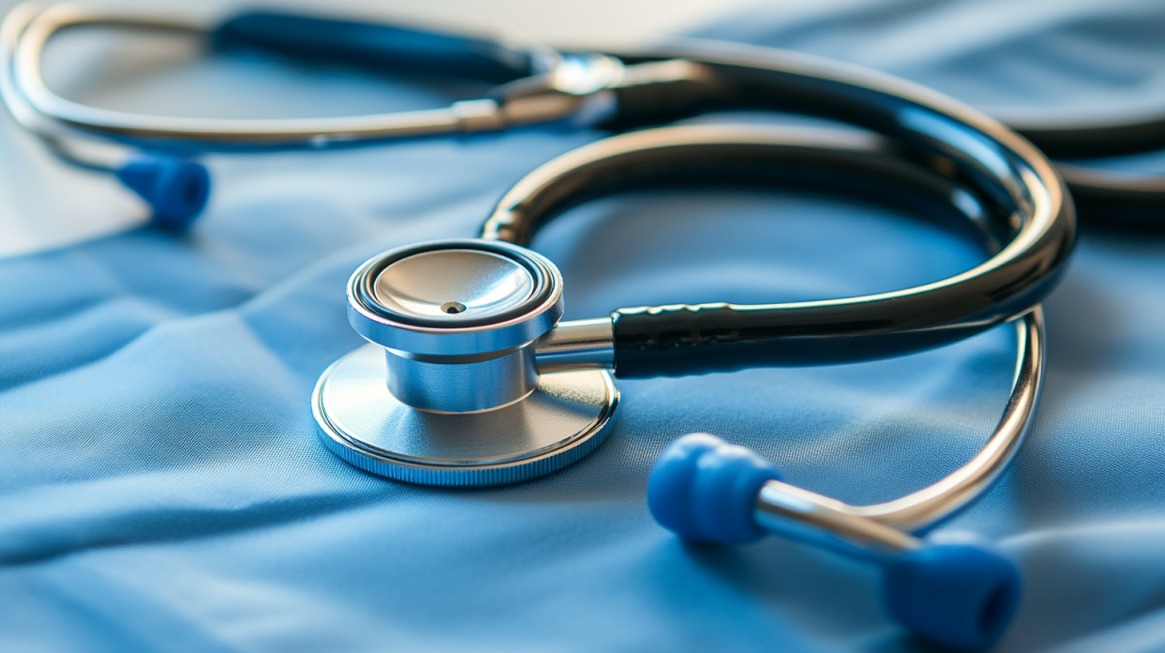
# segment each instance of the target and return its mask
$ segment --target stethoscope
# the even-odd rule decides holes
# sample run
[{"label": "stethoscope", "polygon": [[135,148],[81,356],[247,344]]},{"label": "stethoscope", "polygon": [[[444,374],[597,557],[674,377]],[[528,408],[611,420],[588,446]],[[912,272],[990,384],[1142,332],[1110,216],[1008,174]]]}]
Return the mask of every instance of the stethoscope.
[{"label": "stethoscope", "polygon": [[[664,451],[650,477],[647,502],[658,523],[686,538],[731,543],[751,541],[768,532],[793,536],[877,563],[884,568],[884,602],[890,615],[925,638],[954,648],[977,649],[992,643],[1005,629],[1017,607],[1020,582],[1016,564],[988,543],[964,534],[927,533],[986,492],[1007,466],[1030,428],[1042,381],[1044,350],[1042,314],[1034,303],[1046,291],[1071,243],[1072,218],[1053,177],[1029,169],[1010,180],[1003,178],[948,176],[902,159],[887,142],[851,134],[790,134],[788,130],[715,126],[661,128],[613,137],[568,153],[531,172],[502,197],[475,239],[421,243],[380,253],[359,267],[348,282],[349,322],[370,343],[344,356],[321,374],[311,402],[324,445],[349,463],[374,474],[419,484],[473,487],[511,483],[547,474],[579,460],[605,440],[620,398],[613,377],[696,374],[763,365],[798,365],[887,356],[950,342],[1023,314],[1016,324],[1017,360],[1009,401],[993,433],[969,463],[930,486],[881,505],[854,506],[786,484],[772,464],[708,435],[686,436]],[[890,293],[838,300],[766,305],[676,305],[619,309],[609,317],[562,322],[562,277],[549,259],[527,248],[541,226],[566,209],[588,199],[629,188],[709,182],[793,184],[903,205],[933,219],[959,220],[995,254],[982,265],[943,281]],[[1015,181],[1013,204],[985,191],[996,181]]]},{"label": "stethoscope", "polygon": [[[815,59],[782,55],[764,66],[669,60],[624,66],[606,56],[589,55],[577,78],[558,82],[572,67],[557,61],[546,74],[507,86],[499,97],[418,114],[301,121],[205,121],[136,116],[75,105],[36,85],[39,49],[61,27],[95,20],[74,10],[55,9],[26,24],[5,90],[23,89],[16,113],[61,133],[94,130],[135,147],[157,147],[181,137],[197,151],[240,146],[321,146],[330,142],[502,128],[570,117],[606,126],[660,114],[659,92],[694,95],[693,107],[705,102],[700,86],[726,70],[741,74],[732,89],[766,89],[765,106],[834,119],[881,134],[796,138],[784,130],[714,126],[661,128],[608,138],[563,155],[537,168],[505,193],[475,239],[423,243],[383,252],[359,266],[347,284],[349,322],[370,343],[340,358],[321,375],[311,400],[322,442],[345,461],[374,474],[418,484],[477,487],[525,481],[561,469],[594,451],[608,435],[620,399],[614,378],[722,372],[757,366],[835,363],[889,357],[951,343],[1017,318],[1017,365],[1009,402],[992,436],[967,464],[933,485],[887,504],[856,507],[788,485],[772,466],[747,452],[704,435],[681,439],[662,456],[650,478],[649,507],[659,523],[685,537],[723,542],[747,541],[770,531],[816,541],[884,565],[887,609],[903,624],[938,643],[960,648],[985,647],[1003,632],[1017,605],[1019,580],[1014,563],[981,541],[926,533],[984,493],[1009,463],[1030,427],[1042,379],[1043,337],[1039,302],[1054,285],[1074,241],[1074,216],[1060,179],[1040,151],[999,124],[937,94],[894,79]],[[964,220],[993,253],[984,263],[949,278],[899,291],[833,300],[759,305],[710,304],[623,308],[606,317],[563,322],[563,277],[551,261],[528,247],[540,226],[573,205],[626,188],[708,182],[784,182],[852,192]],[[273,33],[276,47],[298,47],[278,39],[284,28],[350,32],[353,24],[252,13],[219,26],[216,38],[260,43]],[[540,52],[514,64],[507,49],[479,59],[484,75],[501,75],[500,62],[526,69],[546,65]],[[169,154],[138,166],[164,172],[188,162]],[[323,38],[324,55],[350,41]],[[588,90],[579,80],[610,75]],[[477,42],[449,36],[453,47]]]},{"label": "stethoscope", "polygon": [[[156,224],[181,230],[203,209],[211,188],[207,170],[193,158],[206,152],[334,147],[414,137],[494,132],[547,123],[621,131],[632,127],[657,124],[717,109],[795,111],[804,99],[818,116],[845,121],[861,109],[859,97],[830,106],[837,98],[813,100],[811,84],[797,89],[806,96],[793,101],[782,93],[784,77],[822,65],[816,58],[763,48],[699,42],[617,53],[563,53],[550,48],[394,26],[274,12],[244,12],[216,24],[186,18],[107,15],[64,5],[39,12],[25,5],[11,11],[0,34],[0,92],[14,117],[67,163],[112,175],[148,203]],[[39,67],[44,46],[58,32],[83,26],[104,26],[201,35],[211,47],[258,48],[298,56],[501,84],[487,98],[457,102],[444,109],[346,117],[268,120],[232,120],[167,117],[101,109],[67,100],[46,87]],[[1131,178],[1062,163],[1059,168],[1086,220],[1098,224],[1160,227],[1165,221],[1165,178]],[[1013,124],[1015,128],[1053,158],[1087,159],[1125,155],[1165,148],[1165,118],[1153,116],[1140,120],[1105,123]],[[126,147],[92,149],[94,141]]]}]

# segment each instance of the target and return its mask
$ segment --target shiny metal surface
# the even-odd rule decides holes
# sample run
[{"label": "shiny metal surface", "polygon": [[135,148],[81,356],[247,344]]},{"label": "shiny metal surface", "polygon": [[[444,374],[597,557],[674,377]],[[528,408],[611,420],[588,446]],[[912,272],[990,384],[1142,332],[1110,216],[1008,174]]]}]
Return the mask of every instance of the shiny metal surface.
[{"label": "shiny metal surface", "polygon": [[[511,483],[548,473],[581,458],[601,443],[619,397],[609,372],[602,368],[541,373],[535,363],[536,344],[562,315],[562,278],[546,258],[516,245],[470,240],[430,242],[391,250],[370,259],[353,274],[348,286],[352,327],[373,343],[345,356],[322,374],[313,397],[313,411],[327,447],[346,461],[368,471],[399,480],[432,485],[481,486]],[[602,334],[601,320],[575,324],[553,340],[556,350],[593,350]],[[606,320],[607,343],[611,324]]]},{"label": "shiny metal surface", "polygon": [[51,122],[45,119],[29,105],[17,87],[12,68],[14,50],[21,35],[37,14],[37,9],[30,5],[23,4],[15,7],[6,14],[0,28],[0,92],[10,113],[20,125],[36,134],[43,134],[51,130]]},{"label": "shiny metal surface", "polygon": [[536,364],[539,371],[544,373],[567,369],[595,368],[610,369],[614,367],[614,342],[612,324],[610,318],[596,318],[592,319],[562,322],[536,342],[535,347]]},{"label": "shiny metal surface", "polygon": [[894,501],[855,508],[855,514],[909,531],[922,529],[950,516],[967,505],[989,488],[1010,463],[1030,430],[1042,387],[1046,356],[1043,310],[1038,306],[1015,324],[1017,346],[1017,363],[1010,396],[999,422],[979,453],[963,466],[937,483]]},{"label": "shiny metal surface", "polygon": [[1045,346],[1042,309],[1038,306],[1016,323],[1017,347],[1017,364],[1009,399],[1001,419],[979,453],[963,466],[936,483],[896,500],[868,506],[854,506],[777,481],[767,482],[758,496],[754,516],[757,524],[766,530],[849,550],[877,555],[889,554],[917,546],[917,539],[908,534],[931,528],[956,513],[987,491],[1011,461],[1030,429],[1041,389],[1045,357]]},{"label": "shiny metal surface", "polygon": [[381,380],[397,399],[411,406],[432,412],[465,413],[494,409],[524,398],[537,386],[539,374],[530,345],[512,349],[492,357],[433,357],[425,359],[408,358],[403,351],[385,350],[387,376]]},{"label": "shiny metal surface", "polygon": [[395,261],[379,272],[371,282],[374,299],[393,313],[440,321],[458,322],[466,318],[492,318],[523,306],[534,294],[537,282],[528,269],[513,259],[490,252],[471,249],[445,249],[440,251],[424,252]]},{"label": "shiny metal surface", "polygon": [[[13,59],[15,46],[25,29],[38,14],[38,10],[30,4],[20,4],[6,14],[0,27],[0,95],[13,118],[20,126],[38,138],[51,153],[67,164],[84,169],[102,172],[111,172],[127,159],[124,152],[118,152],[117,148],[88,139],[83,143],[78,139],[64,138],[65,133],[56,122],[40,113],[30,106],[14,80]],[[87,146],[83,152],[78,150],[81,145]]]},{"label": "shiny metal surface", "polygon": [[371,342],[383,347],[387,363],[382,381],[397,399],[420,410],[449,413],[467,413],[492,409],[515,402],[531,393],[539,382],[533,343],[553,326],[562,315],[562,279],[556,268],[545,258],[526,249],[505,244],[468,240],[457,240],[426,243],[387,251],[370,259],[353,274],[348,284],[349,318],[354,329]]},{"label": "shiny metal surface", "polygon": [[874,520],[854,515],[843,502],[778,481],[769,481],[762,488],[757,500],[755,515],[756,523],[767,531],[810,543],[851,553],[878,555],[890,555],[919,547],[919,540],[907,533]]},{"label": "shiny metal surface", "polygon": [[[369,259],[356,270],[348,282],[349,319],[354,329],[368,340],[410,358],[495,356],[506,350],[531,343],[549,330],[562,316],[562,278],[556,267],[546,258],[523,247],[470,239],[427,242],[390,250]],[[484,275],[490,279],[485,283],[478,275]],[[464,306],[466,310],[457,310],[456,303]],[[398,290],[403,294],[397,298],[392,295]]]},{"label": "shiny metal surface", "polygon": [[555,471],[585,456],[606,438],[619,396],[608,371],[586,370],[542,375],[536,388],[526,398],[502,408],[478,413],[450,415],[417,410],[399,401],[384,385],[385,366],[381,348],[368,344],[341,358],[322,375],[313,394],[312,405],[322,439],[329,449],[348,462],[371,473],[413,483],[452,486],[486,486],[518,482]]}]

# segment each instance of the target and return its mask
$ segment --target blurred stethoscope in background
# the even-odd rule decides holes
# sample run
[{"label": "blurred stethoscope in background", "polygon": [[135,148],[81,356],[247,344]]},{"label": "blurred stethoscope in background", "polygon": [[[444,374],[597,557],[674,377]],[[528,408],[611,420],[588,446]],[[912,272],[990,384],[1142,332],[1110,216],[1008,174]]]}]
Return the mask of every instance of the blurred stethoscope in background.
[{"label": "blurred stethoscope in background", "polygon": [[[419,484],[471,487],[514,483],[547,474],[581,459],[605,440],[620,398],[613,379],[721,372],[759,366],[808,365],[879,359],[949,344],[1017,318],[1017,362],[1010,398],[994,432],[970,461],[940,481],[903,498],[872,506],[853,506],[785,484],[769,463],[708,436],[687,436],[666,450],[649,479],[649,506],[657,521],[684,537],[723,542],[748,541],[768,530],[822,543],[884,565],[885,602],[892,616],[929,639],[956,648],[985,647],[1002,633],[1017,606],[1019,581],[1015,564],[982,541],[928,532],[982,495],[1006,468],[1030,427],[1041,384],[1044,350],[1040,302],[1056,283],[1074,241],[1076,220],[1062,181],[1041,152],[1006,128],[952,100],[899,80],[828,61],[758,49],[730,49],[721,54],[572,55],[400,28],[269,13],[242,14],[206,31],[215,44],[258,46],[298,54],[378,64],[406,62],[415,70],[505,82],[492,98],[462,102],[442,110],[328,119],[232,121],[135,115],[79,105],[53,94],[39,78],[40,50],[63,27],[93,24],[187,31],[204,29],[182,21],[110,18],[57,7],[39,15],[23,9],[5,22],[3,92],[13,114],[67,160],[79,158],[69,137],[93,134],[143,152],[83,164],[111,172],[146,199],[162,223],[182,227],[202,208],[209,186],[204,167],[182,157],[218,150],[312,147],[413,136],[491,131],[556,121],[620,130],[722,108],[764,108],[834,120],[865,132],[800,132],[755,125],[666,127],[613,136],[565,154],[533,170],[503,195],[475,239],[429,242],[382,252],[359,267],[348,282],[349,322],[370,343],[344,356],[321,375],[311,401],[323,443],[336,455],[368,472]],[[903,290],[831,300],[751,305],[720,303],[618,309],[608,317],[563,322],[563,277],[550,260],[528,248],[539,228],[572,206],[627,189],[708,184],[792,185],[855,194],[960,225],[991,253],[985,262],[948,278]],[[1085,136],[1055,133],[1057,137],[1084,148]]]},{"label": "blurred stethoscope in background", "polygon": [[[813,66],[815,59],[772,49],[706,42],[688,42],[621,53],[561,52],[551,48],[397,26],[277,12],[242,12],[218,23],[170,16],[130,16],[99,13],[65,5],[41,11],[22,5],[9,14],[0,33],[0,91],[13,116],[63,160],[79,167],[110,173],[147,202],[157,225],[182,229],[201,212],[210,192],[210,177],[195,157],[209,152],[345,146],[414,137],[493,132],[550,123],[615,131],[663,123],[709,111],[732,110],[790,111],[790,100],[778,91],[788,66]],[[500,84],[487,98],[457,102],[443,109],[328,118],[259,120],[205,119],[138,114],[92,107],[62,98],[47,87],[40,72],[43,50],[54,34],[88,25],[199,35],[214,49],[256,48],[308,59]],[[1064,164],[1059,168],[1086,223],[1165,227],[1165,178],[1132,178]],[[1165,148],[1165,117],[1153,116],[1143,120],[1107,123],[1015,124],[1011,125],[1054,159],[1087,159],[1121,156]],[[112,142],[124,147],[111,152],[88,152],[77,140]],[[816,114],[828,119],[839,110],[817,102]]]}]

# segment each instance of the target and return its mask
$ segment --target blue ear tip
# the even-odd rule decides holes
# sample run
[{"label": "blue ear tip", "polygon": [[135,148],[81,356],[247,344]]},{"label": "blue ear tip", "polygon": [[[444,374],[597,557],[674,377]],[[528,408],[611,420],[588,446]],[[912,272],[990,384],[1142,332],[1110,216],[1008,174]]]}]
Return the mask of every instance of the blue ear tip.
[{"label": "blue ear tip", "polygon": [[165,156],[146,155],[133,158],[116,171],[117,178],[128,188],[132,190],[151,206],[153,224],[171,230],[180,231],[186,229],[203,210],[209,198],[211,182],[209,172],[200,162]]},{"label": "blue ear tip", "polygon": [[742,543],[754,540],[764,535],[752,518],[758,492],[766,481],[780,478],[779,470],[746,448],[730,445],[708,434],[691,434],[681,438],[668,447],[656,462],[648,481],[648,504],[650,512],[660,525],[687,539],[727,543]]},{"label": "blue ear tip", "polygon": [[1017,565],[1001,551],[968,534],[937,534],[928,538],[921,549],[906,553],[889,564],[885,571],[883,590],[886,608],[894,618],[917,633],[937,643],[954,649],[971,651],[985,649],[1000,637],[1013,618],[1019,603],[1021,581]]},{"label": "blue ear tip", "polygon": [[648,508],[654,519],[662,526],[682,537],[693,539],[699,538],[700,531],[691,514],[690,503],[694,476],[701,456],[725,444],[722,440],[707,434],[690,434],[680,438],[669,445],[656,461],[648,479],[647,496]]}]

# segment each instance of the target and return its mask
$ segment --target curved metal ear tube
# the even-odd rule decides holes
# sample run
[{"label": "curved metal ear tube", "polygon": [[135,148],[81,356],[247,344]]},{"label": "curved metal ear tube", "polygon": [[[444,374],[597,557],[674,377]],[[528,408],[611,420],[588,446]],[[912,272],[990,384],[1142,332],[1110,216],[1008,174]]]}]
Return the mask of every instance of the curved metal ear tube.
[{"label": "curved metal ear tube", "polygon": [[652,516],[664,527],[687,539],[736,544],[754,541],[770,533],[790,537],[874,562],[883,568],[883,603],[892,617],[928,639],[952,648],[972,650],[987,647],[1002,634],[1017,609],[1021,581],[1015,563],[984,541],[966,534],[940,533],[916,535],[934,528],[981,496],[1008,465],[1029,430],[1042,383],[1044,348],[1042,312],[1038,306],[1017,324],[1017,366],[1010,399],[993,435],[971,461],[935,484],[902,498],[871,506],[855,506],[787,484],[776,467],[753,452],[706,434],[691,434],[672,443],[658,459],[648,481],[647,497]]}]

